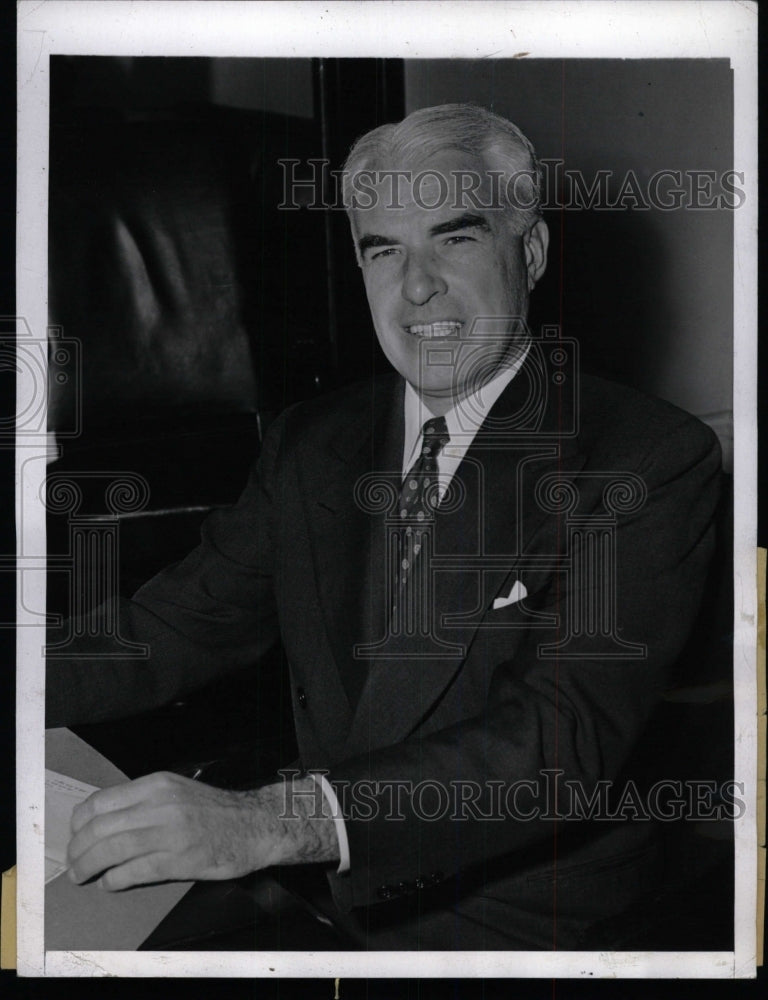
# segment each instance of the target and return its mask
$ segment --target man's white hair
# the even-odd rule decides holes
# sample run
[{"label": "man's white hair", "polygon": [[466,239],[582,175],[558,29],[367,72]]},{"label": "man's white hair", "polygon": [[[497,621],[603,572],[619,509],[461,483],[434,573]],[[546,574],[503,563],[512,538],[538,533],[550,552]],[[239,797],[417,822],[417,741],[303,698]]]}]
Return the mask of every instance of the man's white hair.
[{"label": "man's white hair", "polygon": [[533,146],[519,128],[510,121],[480,106],[466,103],[455,103],[419,109],[398,123],[382,125],[360,137],[353,145],[343,168],[343,200],[348,213],[356,206],[354,196],[354,178],[362,172],[391,169],[404,164],[429,166],[430,160],[438,154],[453,150],[482,160],[485,171],[499,172],[493,189],[498,193],[498,206],[505,214],[505,220],[513,233],[520,235],[527,232],[541,217],[541,197],[542,173]]}]

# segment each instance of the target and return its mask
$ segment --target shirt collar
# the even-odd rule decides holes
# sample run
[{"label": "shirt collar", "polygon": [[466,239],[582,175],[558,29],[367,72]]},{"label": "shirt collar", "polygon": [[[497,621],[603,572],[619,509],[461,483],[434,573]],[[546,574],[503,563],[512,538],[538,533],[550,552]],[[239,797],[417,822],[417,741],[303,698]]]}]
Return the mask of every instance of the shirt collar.
[{"label": "shirt collar", "polygon": [[[452,445],[463,446],[463,452],[469,447],[488,414],[502,393],[520,370],[530,350],[530,343],[519,358],[509,366],[505,366],[487,382],[478,387],[466,398],[446,412],[445,418]],[[420,445],[422,428],[425,422],[435,416],[410,383],[406,382],[404,400],[404,432],[403,469],[407,470],[412,465],[416,452]]]}]

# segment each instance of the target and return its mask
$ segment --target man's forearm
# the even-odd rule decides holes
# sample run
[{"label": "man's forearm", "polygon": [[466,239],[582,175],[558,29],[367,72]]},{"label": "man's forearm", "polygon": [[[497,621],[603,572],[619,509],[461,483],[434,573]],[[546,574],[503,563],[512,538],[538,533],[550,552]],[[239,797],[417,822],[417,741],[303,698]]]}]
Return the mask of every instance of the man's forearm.
[{"label": "man's forearm", "polygon": [[123,785],[100,790],[73,810],[72,835],[68,853],[72,880],[82,883],[100,875],[100,884],[111,891],[164,880],[231,879],[274,865],[337,860],[340,854],[333,816],[320,789],[310,777],[245,792],[221,790],[178,775],[160,772]]}]

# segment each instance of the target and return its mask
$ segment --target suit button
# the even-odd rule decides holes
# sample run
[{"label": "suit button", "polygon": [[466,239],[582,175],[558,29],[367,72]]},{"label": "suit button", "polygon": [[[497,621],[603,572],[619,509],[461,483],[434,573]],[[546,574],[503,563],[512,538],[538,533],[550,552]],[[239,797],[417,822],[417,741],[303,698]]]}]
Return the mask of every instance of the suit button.
[{"label": "suit button", "polygon": [[398,883],[397,890],[400,895],[408,895],[415,891],[415,883],[402,881]]},{"label": "suit button", "polygon": [[385,884],[378,887],[377,894],[380,900],[389,900],[393,898],[395,894],[395,891],[391,885]]},{"label": "suit button", "polygon": [[429,883],[427,879],[422,876],[418,876],[415,881],[414,885],[417,890],[422,890],[427,887]]},{"label": "suit button", "polygon": [[299,686],[296,690],[297,690],[297,700],[299,705],[302,709],[306,709],[307,705],[307,696],[305,691],[303,687]]},{"label": "suit button", "polygon": [[438,871],[430,873],[429,878],[429,882],[433,885],[435,885],[442,881],[444,877],[443,872]]}]

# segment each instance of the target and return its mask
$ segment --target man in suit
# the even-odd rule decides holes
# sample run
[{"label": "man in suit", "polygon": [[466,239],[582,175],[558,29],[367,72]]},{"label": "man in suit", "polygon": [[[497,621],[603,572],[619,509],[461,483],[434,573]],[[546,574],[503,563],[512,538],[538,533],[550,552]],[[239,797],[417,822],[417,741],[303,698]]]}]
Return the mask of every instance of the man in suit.
[{"label": "man in suit", "polygon": [[160,879],[229,879],[269,865],[325,864],[338,917],[361,945],[373,948],[579,948],[599,923],[619,913],[660,875],[654,825],[638,815],[635,778],[652,770],[647,730],[694,620],[712,547],[720,452],[712,434],[696,420],[667,404],[601,381],[578,377],[565,340],[532,337],[525,324],[529,294],[546,267],[548,236],[538,205],[539,175],[533,150],[516,126],[479,107],[449,105],[418,112],[359,139],[345,167],[345,200],[377,337],[396,374],[294,407],[274,422],[239,504],[207,519],[198,550],[145,585],[121,610],[121,634],[150,648],[149,660],[117,663],[64,661],[48,674],[49,724],[89,721],[152,707],[226,670],[257,663],[280,638],[290,665],[300,767],[252,793],[227,792],[173,775],[153,775],[95,794],[75,812],[70,853],[72,877],[114,890]]}]

